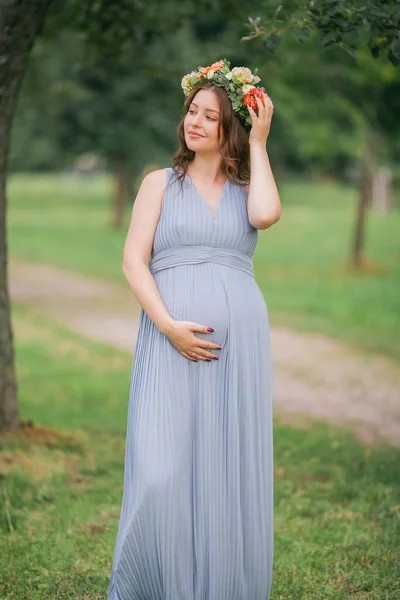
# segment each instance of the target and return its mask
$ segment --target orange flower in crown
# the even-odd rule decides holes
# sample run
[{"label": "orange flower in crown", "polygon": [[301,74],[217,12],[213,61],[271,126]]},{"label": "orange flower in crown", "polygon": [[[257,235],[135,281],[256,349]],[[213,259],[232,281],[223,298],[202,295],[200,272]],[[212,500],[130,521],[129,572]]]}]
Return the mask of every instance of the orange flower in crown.
[{"label": "orange flower in crown", "polygon": [[254,68],[254,74],[248,67],[234,67],[231,71],[230,67],[231,63],[225,58],[214,63],[210,66],[204,67],[199,66],[197,71],[193,71],[182,78],[181,86],[186,97],[188,96],[194,86],[202,82],[206,79],[218,86],[224,87],[232,104],[233,111],[243,120],[246,127],[251,126],[252,120],[247,108],[248,104],[257,110],[258,106],[255,99],[255,95],[262,97],[262,90],[265,91],[265,88],[257,88],[254,84],[261,81],[260,77],[257,75],[258,69]]},{"label": "orange flower in crown", "polygon": [[211,66],[205,67],[200,68],[200,78],[203,78],[203,76],[208,74],[211,70],[215,72],[216,71],[220,69],[224,66],[224,62],[225,61],[221,60],[220,61],[213,63]]},{"label": "orange flower in crown", "polygon": [[256,99],[256,97],[260,98],[261,102],[263,102],[263,94],[264,88],[258,88],[254,87],[250,89],[250,90],[247,94],[243,99],[243,103],[247,106],[250,106],[254,110],[258,110],[258,105]]}]

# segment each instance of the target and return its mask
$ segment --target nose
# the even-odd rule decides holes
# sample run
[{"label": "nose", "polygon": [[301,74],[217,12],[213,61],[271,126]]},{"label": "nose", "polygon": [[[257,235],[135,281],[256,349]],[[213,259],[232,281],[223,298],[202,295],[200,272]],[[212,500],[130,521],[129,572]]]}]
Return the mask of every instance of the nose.
[{"label": "nose", "polygon": [[197,115],[192,116],[191,122],[192,126],[197,126],[198,124],[199,117],[199,113],[195,114]]}]

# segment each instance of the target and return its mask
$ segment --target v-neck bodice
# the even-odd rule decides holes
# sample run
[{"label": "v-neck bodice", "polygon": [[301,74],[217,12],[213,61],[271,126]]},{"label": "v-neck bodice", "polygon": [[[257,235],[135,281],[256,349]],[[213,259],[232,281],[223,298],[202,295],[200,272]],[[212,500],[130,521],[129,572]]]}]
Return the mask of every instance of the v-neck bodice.
[{"label": "v-neck bodice", "polygon": [[166,168],[168,179],[159,220],[157,226],[153,243],[152,256],[167,248],[185,245],[210,246],[243,252],[252,258],[258,239],[258,230],[251,225],[248,219],[247,206],[247,200],[248,194],[246,188],[236,185],[227,179],[213,217],[210,206],[198,191],[188,175],[182,182],[178,180],[171,166]]},{"label": "v-neck bodice", "polygon": [[186,174],[186,178],[190,179],[189,180],[190,185],[192,185],[197,194],[200,198],[202,200],[206,203],[210,210],[211,215],[213,219],[215,219],[217,214],[218,208],[221,201],[222,201],[225,194],[226,188],[230,183],[229,179],[227,178],[225,182],[223,187],[222,192],[213,210],[211,205],[204,197],[199,191],[192,178],[190,175]]}]

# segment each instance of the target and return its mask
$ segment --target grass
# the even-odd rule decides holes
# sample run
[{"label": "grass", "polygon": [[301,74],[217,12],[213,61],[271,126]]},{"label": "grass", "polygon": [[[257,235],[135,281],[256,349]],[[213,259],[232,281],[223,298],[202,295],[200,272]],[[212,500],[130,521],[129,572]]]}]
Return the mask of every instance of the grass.
[{"label": "grass", "polygon": [[[321,332],[367,351],[380,352],[400,360],[400,311],[400,213],[397,209],[385,216],[370,211],[367,219],[365,253],[366,269],[355,274],[348,266],[355,217],[356,189],[333,183],[289,182],[281,186],[282,216],[279,222],[268,230],[259,231],[259,239],[254,258],[256,279],[267,302],[271,324],[286,325],[299,330]],[[9,180],[9,248],[11,257],[31,262],[55,265],[127,286],[121,269],[123,248],[129,222],[131,205],[127,209],[126,220],[122,231],[116,231],[109,227],[111,182],[103,177],[90,180],[50,176],[14,175]]]},{"label": "grass", "polygon": [[[0,599],[5,600],[105,600],[108,584],[122,495],[124,450],[131,356],[106,345],[90,341],[63,328],[50,318],[15,302],[13,312],[21,418],[25,424],[19,433],[3,437],[0,458],[0,554],[8,559],[0,561]],[[319,600],[323,599],[392,600],[400,595],[398,570],[400,487],[398,469],[400,451],[385,446],[366,448],[349,433],[326,425],[309,422],[309,428],[295,429],[275,419],[274,433],[275,491],[275,547],[272,600]]]}]

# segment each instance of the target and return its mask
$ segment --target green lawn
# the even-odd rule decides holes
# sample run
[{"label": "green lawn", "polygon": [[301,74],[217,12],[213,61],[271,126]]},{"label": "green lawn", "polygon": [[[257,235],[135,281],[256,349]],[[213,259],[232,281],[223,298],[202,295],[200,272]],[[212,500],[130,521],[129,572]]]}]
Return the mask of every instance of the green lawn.
[{"label": "green lawn", "polygon": [[[365,257],[371,268],[367,273],[350,273],[347,263],[351,245],[357,190],[348,187],[329,183],[288,182],[281,188],[282,216],[279,222],[270,229],[259,232],[259,239],[254,258],[256,277],[267,303],[271,323],[287,325],[300,330],[322,332],[368,351],[378,351],[400,360],[400,243],[400,210],[395,210],[385,217],[370,212],[367,223]],[[9,249],[11,257],[60,266],[127,286],[121,268],[124,242],[129,222],[131,205],[127,210],[124,228],[120,232],[110,229],[109,199],[111,184],[107,177],[89,181],[49,176],[16,175],[10,178],[8,185],[9,207],[8,215]]]},{"label": "green lawn", "polygon": [[[118,522],[122,490],[126,420],[132,357],[105,345],[89,341],[64,329],[51,319],[16,303],[13,312],[21,419],[34,421],[36,428],[27,428],[24,436],[5,438],[0,456],[0,480],[2,499],[0,506],[0,555],[7,558],[0,561],[0,599],[9,600],[105,600]],[[400,486],[398,471],[400,451],[386,447],[366,448],[347,432],[316,423],[307,430],[294,429],[275,420],[274,429],[275,490],[275,550],[272,600],[319,600],[323,599],[392,600],[400,596],[398,569]]]}]

